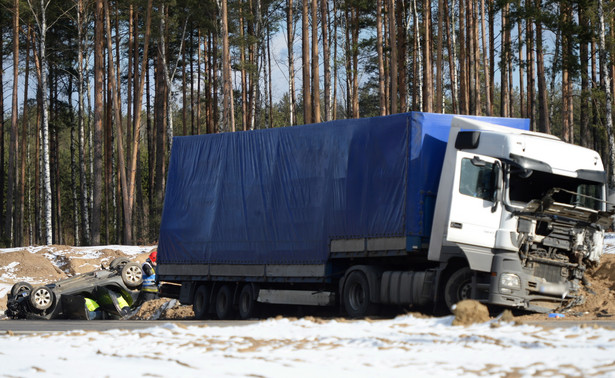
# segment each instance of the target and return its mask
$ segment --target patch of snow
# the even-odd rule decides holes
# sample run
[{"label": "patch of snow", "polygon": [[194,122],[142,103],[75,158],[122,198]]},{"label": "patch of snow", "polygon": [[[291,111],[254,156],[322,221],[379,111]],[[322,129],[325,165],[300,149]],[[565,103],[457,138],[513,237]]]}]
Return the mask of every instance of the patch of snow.
[{"label": "patch of snow", "polygon": [[400,377],[415,376],[503,376],[509,374],[521,376],[545,375],[550,376],[612,376],[615,372],[613,362],[615,330],[573,327],[569,328],[547,329],[526,325],[520,327],[506,322],[496,327],[491,323],[462,327],[451,326],[453,317],[423,319],[407,315],[388,320],[368,321],[314,321],[307,319],[270,319],[253,324],[222,327],[201,325],[187,326],[168,323],[138,331],[114,330],[103,332],[62,332],[50,334],[0,335],[4,376],[25,376],[41,373],[46,375],[81,376],[85,370],[90,377],[124,375],[177,377],[215,376],[311,377],[318,376]]}]

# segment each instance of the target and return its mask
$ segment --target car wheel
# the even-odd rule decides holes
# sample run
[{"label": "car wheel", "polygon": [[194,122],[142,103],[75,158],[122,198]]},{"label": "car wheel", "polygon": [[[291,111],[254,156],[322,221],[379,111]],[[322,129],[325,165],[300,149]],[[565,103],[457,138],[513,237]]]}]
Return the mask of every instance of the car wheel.
[{"label": "car wheel", "polygon": [[143,272],[141,267],[137,263],[131,262],[123,266],[121,270],[121,276],[124,283],[127,287],[132,289],[138,287],[143,281]]},{"label": "car wheel", "polygon": [[39,311],[44,311],[51,307],[54,301],[54,294],[49,288],[45,286],[41,286],[33,289],[30,295],[29,300],[33,308]]},{"label": "car wheel", "polygon": [[201,319],[199,320],[205,319],[208,312],[209,304],[209,287],[206,285],[200,285],[197,289],[194,295],[193,305],[193,309],[196,319]]},{"label": "car wheel", "polygon": [[357,318],[373,315],[377,311],[378,307],[377,303],[372,303],[370,299],[370,294],[369,281],[363,272],[359,271],[354,271],[349,274],[343,289],[343,301],[345,310],[350,317]]},{"label": "car wheel", "polygon": [[229,285],[224,285],[220,286],[216,294],[215,307],[217,317],[221,320],[231,319],[233,316],[233,302],[232,291]]},{"label": "car wheel", "polygon": [[454,305],[460,301],[467,299],[472,299],[472,276],[473,274],[469,267],[463,267],[452,274],[448,279],[445,286],[444,296],[445,304],[451,313]]},{"label": "car wheel", "polygon": [[12,286],[11,291],[10,293],[12,297],[17,297],[20,293],[25,292],[31,292],[33,288],[32,285],[26,282],[18,282]]},{"label": "car wheel", "polygon": [[243,320],[249,319],[255,317],[257,312],[257,304],[255,295],[255,291],[250,283],[243,286],[238,298],[238,305],[239,317]]},{"label": "car wheel", "polygon": [[109,265],[109,270],[112,270],[117,268],[120,267],[120,268],[130,262],[130,259],[129,259],[125,257],[120,257],[113,259]]}]

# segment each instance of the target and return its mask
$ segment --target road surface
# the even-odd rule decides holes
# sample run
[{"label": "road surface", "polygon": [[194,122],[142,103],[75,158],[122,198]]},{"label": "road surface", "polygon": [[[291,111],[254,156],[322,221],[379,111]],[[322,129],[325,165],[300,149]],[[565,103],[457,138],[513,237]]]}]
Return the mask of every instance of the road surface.
[{"label": "road surface", "polygon": [[[225,321],[215,320],[107,320],[95,321],[73,320],[0,320],[0,334],[19,334],[42,333],[61,332],[81,330],[96,331],[105,331],[113,329],[124,329],[133,330],[159,326],[168,323],[179,324],[183,326],[197,326],[201,325],[222,327],[229,326],[239,326],[253,324],[258,320],[239,321],[241,320],[229,320]],[[558,319],[554,320],[529,321],[525,321],[522,323],[533,325],[541,326],[549,328],[582,326],[595,327],[601,327],[611,329],[615,329],[615,320],[590,320]]]}]

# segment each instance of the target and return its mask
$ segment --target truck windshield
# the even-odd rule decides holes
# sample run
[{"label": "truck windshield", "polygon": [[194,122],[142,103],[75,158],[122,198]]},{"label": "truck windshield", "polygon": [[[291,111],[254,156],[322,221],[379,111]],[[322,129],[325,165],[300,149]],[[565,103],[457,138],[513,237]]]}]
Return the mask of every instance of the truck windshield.
[{"label": "truck windshield", "polygon": [[566,190],[557,192],[552,196],[555,202],[566,204],[597,210],[602,210],[602,184],[590,181],[553,174],[539,171],[522,171],[513,169],[510,174],[509,179],[509,199],[513,205],[523,206],[534,199],[542,199],[552,188],[560,188]]}]

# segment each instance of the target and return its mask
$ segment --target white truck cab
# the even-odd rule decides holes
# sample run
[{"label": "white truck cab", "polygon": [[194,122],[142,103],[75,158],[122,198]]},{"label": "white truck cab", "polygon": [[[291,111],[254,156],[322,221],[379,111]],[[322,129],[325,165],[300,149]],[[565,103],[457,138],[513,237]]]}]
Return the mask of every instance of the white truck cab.
[{"label": "white truck cab", "polygon": [[444,299],[449,306],[461,299],[473,297],[492,304],[523,308],[534,311],[550,311],[579,303],[582,299],[580,292],[584,270],[598,262],[603,248],[604,230],[612,224],[611,213],[606,211],[606,175],[599,154],[589,149],[566,143],[553,136],[495,125],[461,117],[455,117],[452,122],[438,192],[428,256],[429,260],[450,264],[461,259],[467,261],[467,266],[451,279],[444,289]]}]

